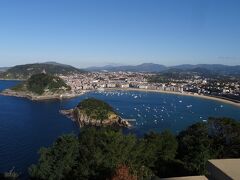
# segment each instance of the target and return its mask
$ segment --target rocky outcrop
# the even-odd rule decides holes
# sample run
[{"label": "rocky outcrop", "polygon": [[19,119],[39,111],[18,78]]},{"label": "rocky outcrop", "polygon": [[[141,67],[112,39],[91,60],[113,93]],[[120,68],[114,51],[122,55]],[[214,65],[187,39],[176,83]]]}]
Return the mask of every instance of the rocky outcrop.
[{"label": "rocky outcrop", "polygon": [[127,121],[123,119],[119,116],[115,114],[111,114],[108,119],[104,119],[104,120],[90,118],[87,114],[83,112],[78,108],[76,106],[76,108],[68,110],[61,110],[60,113],[70,118],[74,121],[81,127],[88,125],[99,126],[113,126],[115,125],[125,127],[131,127],[131,124]]},{"label": "rocky outcrop", "polygon": [[[81,95],[79,92],[79,94],[69,93],[61,93],[63,94],[55,93],[45,93],[41,95],[39,95],[32,93],[28,91],[15,91],[10,89],[6,89],[1,92],[0,91],[0,95],[9,96],[20,97],[25,98],[36,101],[47,100],[56,99],[66,99],[75,97]],[[83,91],[82,95],[84,93]]]}]

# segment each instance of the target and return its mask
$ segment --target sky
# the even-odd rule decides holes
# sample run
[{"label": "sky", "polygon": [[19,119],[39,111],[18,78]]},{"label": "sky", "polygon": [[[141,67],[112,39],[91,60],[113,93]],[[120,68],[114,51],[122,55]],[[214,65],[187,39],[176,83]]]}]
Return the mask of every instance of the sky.
[{"label": "sky", "polygon": [[0,67],[39,62],[54,61],[72,65],[81,68],[92,66],[99,66],[109,64],[122,65],[148,63],[152,62],[169,66],[181,64],[217,64],[240,65],[240,0],[40,0],[36,1],[30,0],[0,0]]}]

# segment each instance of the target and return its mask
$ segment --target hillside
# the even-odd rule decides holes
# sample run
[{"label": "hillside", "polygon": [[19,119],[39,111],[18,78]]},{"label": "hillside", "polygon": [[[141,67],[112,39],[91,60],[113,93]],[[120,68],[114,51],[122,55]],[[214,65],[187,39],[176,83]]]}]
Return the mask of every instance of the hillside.
[{"label": "hillside", "polygon": [[65,83],[61,78],[51,75],[40,73],[42,74],[36,74],[31,76],[28,80],[23,82],[16,86],[11,89],[14,91],[23,92],[27,92],[39,95],[42,95],[48,93],[58,93],[70,90],[70,87],[67,85]]},{"label": "hillside", "polygon": [[62,79],[56,76],[51,75],[42,73],[38,74],[36,74],[31,76],[28,80],[22,82],[14,87],[10,89],[6,89],[1,92],[0,93],[2,95],[9,96],[22,97],[27,98],[31,100],[44,100],[55,99],[70,98],[75,96],[75,94],[72,94],[70,90],[71,90],[71,87],[66,84]]},{"label": "hillside", "polygon": [[80,127],[87,125],[93,125],[97,126],[108,125],[112,125],[129,126],[128,122],[125,121],[121,119],[111,106],[105,102],[94,98],[89,98],[80,102],[74,109],[66,110],[61,110],[62,114],[67,115],[67,116],[72,118],[73,119],[78,123]]},{"label": "hillside", "polygon": [[97,99],[91,98],[84,100],[77,105],[77,109],[81,111],[81,113],[84,113],[92,119],[98,119],[102,120],[107,119],[112,115],[116,115],[116,114],[111,106],[105,102]]},{"label": "hillside", "polygon": [[40,73],[45,72],[52,75],[61,74],[65,75],[75,73],[81,73],[84,71],[74,67],[53,62],[49,63],[50,62],[46,63],[36,63],[32,64],[18,65],[11,68],[0,74],[0,78],[5,79],[28,79],[31,75]]}]

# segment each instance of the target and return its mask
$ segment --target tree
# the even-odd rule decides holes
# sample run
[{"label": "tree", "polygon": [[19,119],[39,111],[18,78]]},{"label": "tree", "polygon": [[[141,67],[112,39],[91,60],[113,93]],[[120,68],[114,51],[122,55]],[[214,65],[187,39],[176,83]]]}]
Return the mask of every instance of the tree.
[{"label": "tree", "polygon": [[185,166],[191,174],[204,174],[206,173],[206,169],[205,167],[207,160],[214,156],[212,154],[211,150],[211,146],[212,142],[208,135],[208,127],[206,123],[196,123],[180,133],[178,136],[178,141],[179,145],[178,152],[178,158],[183,161]]},{"label": "tree", "polygon": [[111,176],[119,164],[123,164],[129,167],[133,175],[141,177],[150,176],[152,171],[146,167],[145,167],[141,158],[143,151],[138,145],[138,141],[136,137],[132,135],[124,135],[119,131],[108,128],[85,127],[81,131],[78,138],[72,135],[67,135],[60,137],[52,147],[48,148],[42,148],[40,151],[40,158],[37,165],[32,165],[29,171],[31,178],[40,179],[101,179],[105,179]]},{"label": "tree", "polygon": [[85,180],[106,179],[110,177],[114,180],[126,178],[133,179],[146,179],[156,175],[160,177],[167,177],[189,175],[206,174],[206,163],[208,159],[215,158],[228,158],[232,157],[236,158],[240,158],[240,123],[231,119],[225,118],[210,118],[207,123],[200,122],[192,125],[175,137],[171,132],[167,131],[160,133],[156,133],[152,132],[146,135],[142,138],[137,139],[133,134],[125,135],[118,129],[99,127],[84,127],[81,131],[78,137],[71,135],[65,135],[61,137],[54,143],[52,147],[40,149],[40,158],[37,165],[32,165],[29,171],[31,178],[36,179],[76,179]]},{"label": "tree", "polygon": [[57,139],[57,140],[53,145],[52,147],[48,148],[41,148],[40,151],[40,158],[37,165],[32,165],[29,170],[30,177],[37,179],[47,179],[51,180],[60,179],[67,179],[65,178],[71,179],[73,171],[77,165],[78,163],[77,158],[79,154],[78,148],[79,144],[77,137],[73,135],[64,135]]},{"label": "tree", "polygon": [[161,133],[157,133],[151,132],[150,133],[145,135],[144,139],[145,143],[145,147],[147,147],[144,154],[147,160],[146,164],[148,164],[148,167],[152,169],[155,174],[161,177],[168,177],[170,173],[171,174],[175,173],[176,169],[172,168],[165,168],[170,165],[177,164],[177,161],[175,161],[175,158],[177,151],[178,144],[174,135],[169,131],[165,131]]},{"label": "tree", "polygon": [[111,175],[119,164],[124,164],[132,168],[132,172],[135,174],[139,174],[138,170],[143,166],[141,158],[141,154],[142,150],[138,148],[138,141],[135,136],[131,135],[124,135],[119,131],[114,131],[110,128],[95,128],[85,128],[81,133],[79,137],[79,149],[80,155],[79,159],[80,163],[77,171],[78,177],[82,177],[82,179],[105,179]]},{"label": "tree", "polygon": [[208,124],[209,130],[209,134],[213,140],[213,147],[218,154],[217,158],[239,158],[240,156],[240,122],[234,120],[229,118],[209,118]]},{"label": "tree", "polygon": [[178,158],[184,162],[185,166],[191,174],[205,174],[206,170],[205,166],[208,159],[215,158],[240,158],[240,122],[234,120],[229,118],[209,118],[208,123],[196,123],[180,133],[177,138],[179,143],[178,154]]},{"label": "tree", "polygon": [[51,75],[42,73],[38,74],[35,74],[30,77],[27,81],[26,83],[27,89],[28,90],[39,95],[43,94],[46,89],[51,90],[49,91],[54,92],[60,90],[61,88],[65,88],[66,90],[70,90],[71,88],[60,78],[56,76]]}]

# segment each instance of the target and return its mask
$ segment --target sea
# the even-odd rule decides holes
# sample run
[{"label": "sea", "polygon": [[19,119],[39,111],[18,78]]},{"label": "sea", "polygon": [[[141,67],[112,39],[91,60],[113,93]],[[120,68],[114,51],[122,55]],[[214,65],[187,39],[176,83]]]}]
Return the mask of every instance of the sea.
[{"label": "sea", "polygon": [[[141,138],[146,133],[152,131],[157,132],[161,132],[165,130],[169,130],[176,134],[185,129],[189,126],[197,122],[206,122],[209,117],[230,117],[240,121],[240,108],[236,106],[212,100],[189,96],[185,96],[150,92],[128,91],[98,91],[87,93],[81,96],[70,99],[60,100],[33,101],[23,98],[4,96],[0,95],[0,172],[5,172],[14,168],[14,170],[21,173],[23,179],[27,178],[28,167],[37,162],[39,156],[38,152],[41,147],[50,147],[59,136],[68,133],[72,133],[77,134],[81,131],[77,125],[69,119],[58,112],[62,109],[69,109],[74,107],[82,100],[86,98],[93,97],[107,102],[117,111],[122,118],[131,119],[133,127],[129,129],[123,129],[123,133],[132,133]],[[0,91],[14,86],[21,81],[0,81]]]}]

